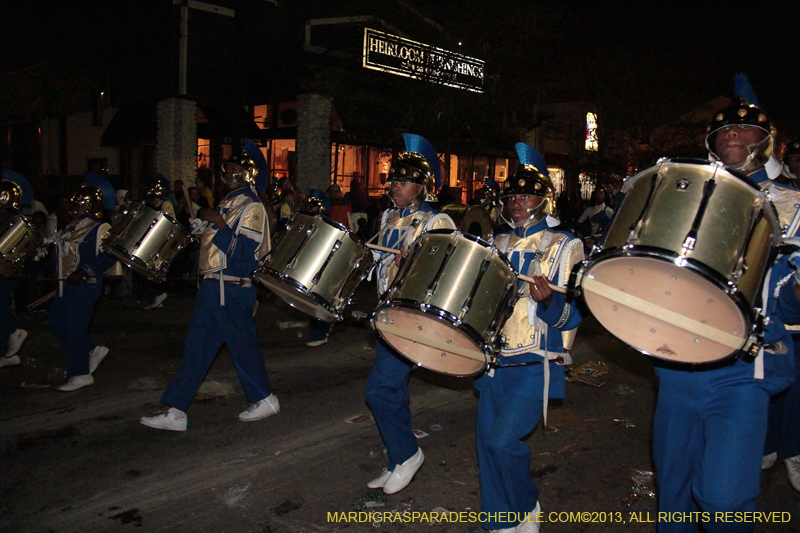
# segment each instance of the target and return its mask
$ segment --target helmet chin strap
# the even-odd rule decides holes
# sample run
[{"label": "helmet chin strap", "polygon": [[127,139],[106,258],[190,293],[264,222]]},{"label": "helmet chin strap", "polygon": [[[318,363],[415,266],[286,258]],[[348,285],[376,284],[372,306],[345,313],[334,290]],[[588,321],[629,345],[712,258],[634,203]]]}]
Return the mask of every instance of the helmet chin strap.
[{"label": "helmet chin strap", "polygon": [[[781,173],[781,165],[772,155],[768,160],[765,165],[765,169],[770,180],[776,179]],[[792,176],[793,179],[798,179],[794,176]]]}]

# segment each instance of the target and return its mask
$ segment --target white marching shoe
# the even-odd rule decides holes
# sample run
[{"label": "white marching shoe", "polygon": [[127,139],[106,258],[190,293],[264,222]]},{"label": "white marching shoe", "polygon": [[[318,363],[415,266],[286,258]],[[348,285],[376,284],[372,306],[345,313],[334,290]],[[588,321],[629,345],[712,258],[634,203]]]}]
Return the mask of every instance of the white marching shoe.
[{"label": "white marching shoe", "polygon": [[89,353],[89,373],[93,374],[110,350],[106,347],[98,345]]},{"label": "white marching shoe", "polygon": [[147,310],[156,309],[163,307],[163,303],[167,297],[167,293],[162,293],[162,294],[155,296],[152,302],[141,309]]},{"label": "white marching shoe", "polygon": [[396,466],[384,484],[383,489],[386,494],[394,494],[406,488],[424,462],[424,455],[420,447],[413,456],[403,463]]},{"label": "white marching shoe", "polygon": [[58,388],[59,391],[69,392],[77,390],[94,384],[94,377],[90,374],[85,375],[79,375],[70,377],[67,382]]},{"label": "white marching shoe", "polygon": [[800,491],[800,455],[785,459],[784,462],[787,472],[790,483],[795,490]]},{"label": "white marching shoe", "polygon": [[526,517],[526,519],[517,526],[515,532],[518,533],[539,533],[540,529],[540,525],[538,521],[538,516],[541,512],[541,508],[538,500],[535,507]]},{"label": "white marching shoe", "polygon": [[761,469],[764,470],[771,468],[776,462],[778,458],[777,451],[767,455],[762,456],[762,462]]},{"label": "white marching shoe", "polygon": [[157,429],[182,432],[187,430],[188,420],[186,413],[178,409],[172,407],[165,413],[149,417],[143,417],[139,420],[141,424],[152,428]]},{"label": "white marching shoe", "polygon": [[386,468],[384,468],[381,474],[376,478],[372,480],[367,483],[367,487],[371,489],[376,489],[385,487],[386,482],[393,473]]},{"label": "white marching shoe", "polygon": [[239,420],[245,422],[257,421],[271,416],[280,412],[280,407],[278,399],[274,394],[270,394],[268,397],[256,403],[250,405],[248,409],[239,414]]},{"label": "white marching shoe", "polygon": [[[27,331],[22,329],[17,329],[9,336],[8,343],[8,348],[4,358],[11,358],[17,354],[28,335]],[[0,365],[1,366],[10,366],[7,364],[5,365]]]},{"label": "white marching shoe", "polygon": [[17,354],[12,356],[5,356],[0,358],[0,368],[4,367],[18,365],[22,362],[20,358]]}]

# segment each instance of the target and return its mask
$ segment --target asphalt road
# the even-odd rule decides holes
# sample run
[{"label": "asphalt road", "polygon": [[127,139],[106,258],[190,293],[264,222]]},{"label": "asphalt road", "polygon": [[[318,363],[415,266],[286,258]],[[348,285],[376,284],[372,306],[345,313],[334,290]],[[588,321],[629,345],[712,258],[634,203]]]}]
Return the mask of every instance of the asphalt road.
[{"label": "asphalt road", "polygon": [[[252,423],[239,423],[237,416],[247,405],[230,359],[223,347],[207,378],[208,393],[190,408],[187,433],[158,431],[139,425],[138,418],[158,411],[161,391],[179,366],[193,298],[191,287],[172,287],[162,310],[143,311],[143,297],[102,298],[91,331],[111,352],[95,374],[96,384],[70,394],[54,390],[62,381],[66,352],[45,328],[46,313],[16,315],[17,325],[30,331],[19,366],[0,369],[0,532],[72,532],[137,530],[225,532],[404,531],[477,533],[483,530],[468,515],[480,510],[474,427],[477,401],[471,378],[452,378],[422,370],[414,371],[410,382],[414,426],[428,435],[419,439],[427,460],[408,489],[387,497],[366,488],[366,482],[379,474],[386,461],[382,443],[363,398],[366,378],[375,355],[374,335],[365,321],[351,319],[336,325],[327,345],[308,349],[308,327],[279,329],[280,321],[304,321],[303,315],[266,293],[256,315],[260,344],[282,412],[272,418]],[[561,521],[543,525],[542,532],[602,531],[653,532],[658,509],[652,495],[651,424],[656,384],[649,359],[622,345],[589,317],[581,327],[573,352],[576,367],[592,362],[607,373],[599,376],[600,388],[577,382],[567,383],[567,399],[550,407],[547,429],[541,426],[527,439],[532,451],[531,471],[541,489],[541,506],[546,515]],[[757,531],[800,531],[800,496],[788,483],[782,463],[764,473],[760,510],[791,513],[790,523],[760,526]],[[377,521],[363,514],[344,522],[341,513],[395,511],[414,521]],[[374,288],[364,283],[351,310],[371,311],[375,302]]]}]

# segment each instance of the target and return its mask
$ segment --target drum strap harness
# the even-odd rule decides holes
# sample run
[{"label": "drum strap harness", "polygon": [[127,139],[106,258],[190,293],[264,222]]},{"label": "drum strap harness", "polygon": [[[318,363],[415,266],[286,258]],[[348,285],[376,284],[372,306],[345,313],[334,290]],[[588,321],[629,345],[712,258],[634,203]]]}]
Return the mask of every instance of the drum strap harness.
[{"label": "drum strap harness", "polygon": [[[505,365],[499,365],[495,368],[507,368],[519,366],[529,366],[537,364],[544,364],[543,411],[543,420],[545,427],[547,424],[547,415],[549,395],[550,370],[549,363],[550,359],[547,349],[548,325],[536,317],[536,311],[538,303],[529,296],[527,297],[528,315],[528,322],[531,327],[538,326],[541,332],[544,348],[543,360],[524,363]],[[544,252],[551,242],[555,234],[551,232],[546,232],[542,237],[541,241],[535,254],[535,258],[532,262],[528,270],[529,275],[533,269],[533,273],[537,275],[542,275],[541,258],[544,257]],[[494,368],[492,368],[489,375],[493,375]],[[560,261],[556,260],[553,264],[558,265]]]}]

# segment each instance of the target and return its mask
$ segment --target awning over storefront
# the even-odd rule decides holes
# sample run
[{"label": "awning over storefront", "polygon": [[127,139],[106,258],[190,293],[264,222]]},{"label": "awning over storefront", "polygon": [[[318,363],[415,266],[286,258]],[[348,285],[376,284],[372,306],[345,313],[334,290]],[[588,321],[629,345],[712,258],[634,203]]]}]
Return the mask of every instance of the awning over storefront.
[{"label": "awning over storefront", "polygon": [[226,138],[233,139],[262,138],[264,130],[259,129],[253,120],[252,114],[239,106],[229,106],[213,104],[198,103],[197,124],[197,137],[205,139],[222,139]]},{"label": "awning over storefront", "polygon": [[156,101],[124,105],[118,108],[111,121],[102,136],[101,141],[101,147],[120,146],[138,143],[155,143],[157,134]]},{"label": "awning over storefront", "polygon": [[[279,136],[265,137],[265,130],[261,130],[254,122],[251,114],[242,107],[202,103],[197,105],[197,138],[221,140],[226,139],[235,140],[249,138],[294,138]],[[157,136],[157,102],[151,101],[124,105],[118,109],[101,138],[101,147],[120,146],[138,143],[155,143]],[[296,135],[296,128],[281,128],[293,130],[292,134]],[[279,135],[286,132],[274,132]]]}]

